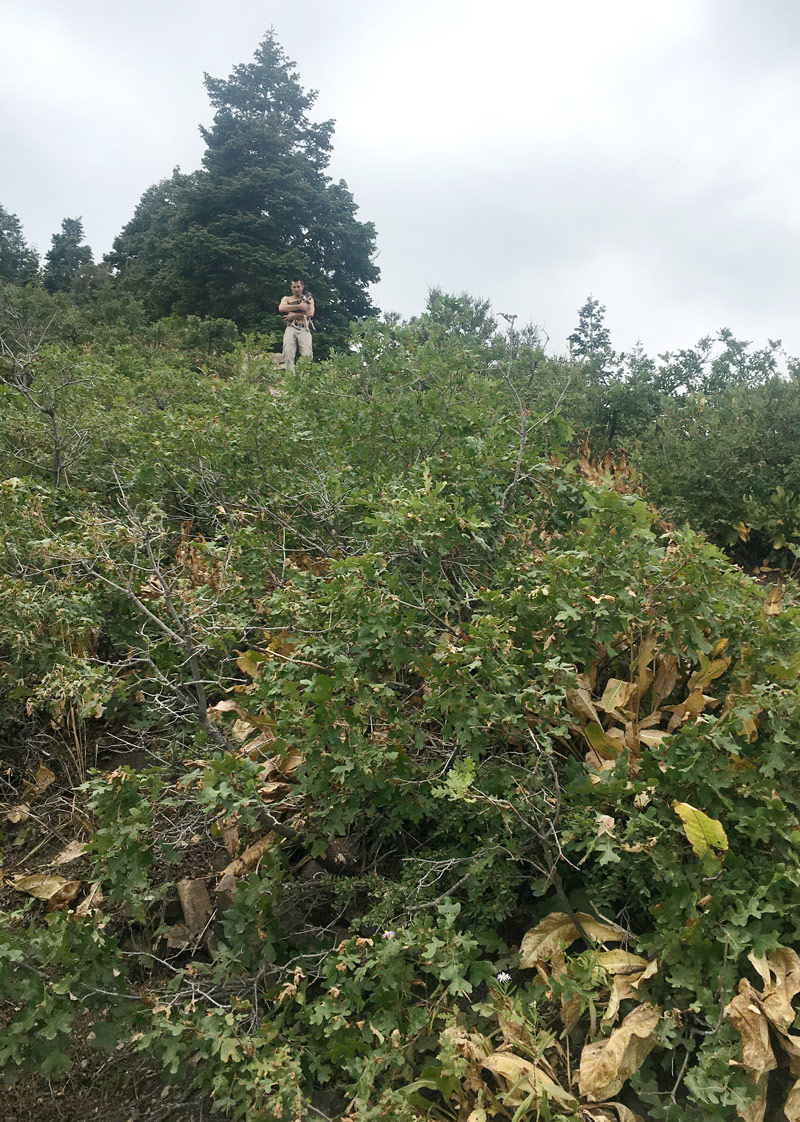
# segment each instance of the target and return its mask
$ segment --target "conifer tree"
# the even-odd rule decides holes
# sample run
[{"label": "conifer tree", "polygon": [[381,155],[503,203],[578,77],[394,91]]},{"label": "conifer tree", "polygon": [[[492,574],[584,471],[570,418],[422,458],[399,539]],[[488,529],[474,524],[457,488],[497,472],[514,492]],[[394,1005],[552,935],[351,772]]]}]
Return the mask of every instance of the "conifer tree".
[{"label": "conifer tree", "polygon": [[37,282],[39,262],[36,252],[28,246],[24,238],[18,216],[5,210],[0,205],[0,281],[15,284],[27,284]]},{"label": "conifer tree", "polygon": [[84,266],[92,262],[92,252],[89,246],[84,243],[84,232],[81,218],[65,218],[61,225],[61,232],[53,235],[51,248],[46,255],[43,276],[44,285],[51,293],[69,291],[80,269]]},{"label": "conifer tree", "polygon": [[124,282],[138,291],[154,316],[175,312],[229,318],[245,330],[281,326],[275,310],[291,279],[300,277],[317,301],[316,325],[322,333],[318,352],[344,340],[350,321],[375,311],[366,289],[380,275],[374,261],[375,226],[356,218],[357,207],[344,181],[334,182],[326,173],[331,153],[332,121],[314,122],[310,116],[317,93],[303,90],[294,67],[270,31],[249,64],[236,66],[228,79],[204,78],[215,115],[211,126],[201,130],[207,146],[201,170],[187,177],[179,174],[145,193],[134,218],[116,239],[109,259]]}]

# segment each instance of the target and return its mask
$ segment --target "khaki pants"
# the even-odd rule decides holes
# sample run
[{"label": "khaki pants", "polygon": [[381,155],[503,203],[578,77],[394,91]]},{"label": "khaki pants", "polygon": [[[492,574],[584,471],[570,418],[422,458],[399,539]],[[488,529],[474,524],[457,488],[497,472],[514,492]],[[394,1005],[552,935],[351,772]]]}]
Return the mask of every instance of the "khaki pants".
[{"label": "khaki pants", "polygon": [[282,349],[285,369],[290,372],[294,371],[296,356],[313,358],[311,333],[309,327],[288,324],[284,332]]}]

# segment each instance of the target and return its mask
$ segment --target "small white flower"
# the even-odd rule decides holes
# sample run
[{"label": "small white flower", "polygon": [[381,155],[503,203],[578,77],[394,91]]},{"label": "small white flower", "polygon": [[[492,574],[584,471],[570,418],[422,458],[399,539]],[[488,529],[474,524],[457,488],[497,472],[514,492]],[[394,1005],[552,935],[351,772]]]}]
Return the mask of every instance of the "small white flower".
[{"label": "small white flower", "polygon": [[496,974],[496,979],[499,983],[503,984],[507,983],[511,981],[511,975],[505,971],[501,971]]},{"label": "small white flower", "polygon": [[383,939],[387,940],[391,940],[395,938],[395,932],[387,929],[383,933]]}]

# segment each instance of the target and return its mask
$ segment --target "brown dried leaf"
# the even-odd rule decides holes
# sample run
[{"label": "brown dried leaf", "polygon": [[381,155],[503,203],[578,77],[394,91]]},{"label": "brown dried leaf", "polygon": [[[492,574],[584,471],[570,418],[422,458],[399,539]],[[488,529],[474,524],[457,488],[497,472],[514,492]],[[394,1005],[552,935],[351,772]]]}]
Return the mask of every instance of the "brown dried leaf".
[{"label": "brown dried leaf", "polygon": [[649,748],[659,747],[664,739],[668,734],[665,730],[653,729],[644,730],[640,729],[639,736],[640,743]]},{"label": "brown dried leaf", "polygon": [[[520,966],[524,968],[535,968],[545,978],[544,964],[551,962],[553,974],[560,972],[565,962],[564,949],[580,937],[577,927],[567,913],[555,912],[546,917],[523,937],[520,948]],[[584,913],[576,913],[578,920],[587,936],[601,942],[622,942],[626,937],[626,932],[617,926],[601,922]]]},{"label": "brown dried leaf", "polygon": [[723,1013],[731,1022],[742,1038],[743,1044],[742,1062],[754,1081],[774,1069],[777,1065],[769,1037],[769,1022],[761,1006],[758,995],[748,980],[743,978],[739,982],[737,994],[725,1008]]},{"label": "brown dried leaf", "polygon": [[760,1001],[766,1015],[772,1024],[781,1031],[788,1032],[795,1019],[795,1012],[792,1008],[791,1001],[800,991],[800,958],[793,949],[783,947],[769,953],[764,957],[757,956],[751,952],[748,957],[764,982],[764,989],[760,997]]},{"label": "brown dried leaf", "polygon": [[594,1101],[610,1098],[618,1092],[630,1076],[639,1068],[656,1044],[655,1031],[661,1017],[660,1009],[651,1005],[641,1005],[626,1016],[618,1029],[614,1030],[607,1039],[590,1043],[582,1051],[579,1072],[579,1090],[582,1097]]},{"label": "brown dried leaf", "polygon": [[17,875],[10,878],[10,882],[15,889],[51,903],[52,907],[58,907],[74,899],[80,890],[82,881],[76,880],[68,880],[62,877],[51,875],[34,874],[36,875]]},{"label": "brown dried leaf", "polygon": [[650,704],[654,713],[658,710],[663,702],[673,691],[677,682],[677,657],[673,655],[659,657],[657,670],[653,686]]},{"label": "brown dried leaf", "polygon": [[81,857],[88,850],[88,843],[75,840],[73,840],[57,855],[51,863],[52,866],[57,866],[69,863]]},{"label": "brown dried leaf", "polygon": [[585,1122],[642,1122],[641,1116],[635,1113],[623,1104],[615,1102],[606,1102],[601,1106],[588,1109],[584,1107],[582,1113]]},{"label": "brown dried leaf", "polygon": [[242,875],[257,865],[264,852],[275,842],[277,835],[271,831],[250,844],[240,856],[229,863],[221,873],[221,878],[230,873],[234,877]]},{"label": "brown dried leaf", "polygon": [[773,617],[779,615],[781,611],[783,593],[783,589],[781,585],[775,583],[770,590],[763,604],[762,609],[764,617]]},{"label": "brown dried leaf", "polygon": [[607,713],[619,717],[619,711],[626,707],[636,687],[636,683],[623,681],[612,677],[607,683],[599,706]]},{"label": "brown dried leaf", "polygon": [[558,1102],[569,1109],[576,1110],[578,1103],[574,1096],[563,1088],[543,1071],[541,1065],[537,1066],[530,1061],[511,1052],[495,1052],[485,1058],[482,1066],[504,1080],[507,1085],[505,1100],[511,1104],[517,1104],[532,1093],[536,1102],[540,1101],[542,1094],[546,1093],[549,1100]]},{"label": "brown dried leaf", "polygon": [[667,726],[667,732],[672,732],[691,718],[696,719],[707,708],[714,708],[719,704],[719,700],[703,693],[699,688],[691,692],[685,701],[679,704],[665,707],[674,713]]},{"label": "brown dried leaf", "polygon": [[75,910],[75,915],[79,917],[84,917],[96,911],[101,910],[99,906],[103,899],[103,894],[99,883],[93,883],[90,887],[89,891],[82,901],[78,905]]},{"label": "brown dried leaf", "polygon": [[590,722],[600,725],[600,719],[589,693],[585,688],[574,690],[566,690],[566,702],[570,711],[582,724]]},{"label": "brown dried leaf", "polygon": [[36,797],[43,792],[55,781],[55,775],[53,771],[45,765],[40,765],[37,769],[34,775],[34,782],[25,784],[26,794]]},{"label": "brown dried leaf", "polygon": [[14,824],[26,821],[30,817],[31,807],[26,803],[21,803],[9,810],[5,816],[6,820]]}]

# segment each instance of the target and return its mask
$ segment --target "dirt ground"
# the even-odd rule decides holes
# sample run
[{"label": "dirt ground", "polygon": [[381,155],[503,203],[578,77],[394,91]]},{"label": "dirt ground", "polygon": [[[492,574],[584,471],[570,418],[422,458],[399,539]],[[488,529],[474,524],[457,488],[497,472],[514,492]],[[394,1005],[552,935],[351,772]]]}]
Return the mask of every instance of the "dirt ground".
[{"label": "dirt ground", "polygon": [[170,1081],[148,1057],[132,1052],[109,1055],[93,1053],[78,1061],[69,1076],[60,1084],[49,1084],[41,1080],[29,1079],[0,1089],[0,1122],[146,1122],[226,1122],[228,1117],[215,1111],[208,1100],[201,1096],[186,1082]]}]

